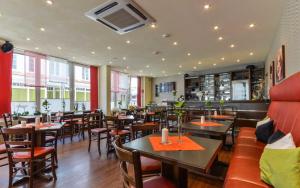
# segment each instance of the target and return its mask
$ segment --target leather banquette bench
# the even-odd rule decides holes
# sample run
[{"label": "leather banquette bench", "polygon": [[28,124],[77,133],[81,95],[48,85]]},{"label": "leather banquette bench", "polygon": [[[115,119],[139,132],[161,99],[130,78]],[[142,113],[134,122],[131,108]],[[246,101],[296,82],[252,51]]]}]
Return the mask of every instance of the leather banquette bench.
[{"label": "leather banquette bench", "polygon": [[[272,187],[264,183],[260,178],[260,174],[259,161],[265,146],[265,144],[256,140],[255,132],[255,128],[251,128],[245,127],[246,128],[241,128],[239,133],[227,174],[224,185],[225,188],[263,188]],[[298,148],[300,145],[300,71],[270,89],[270,96],[271,102],[267,113],[270,118],[274,120],[275,130],[279,130],[287,134],[287,133],[291,132],[295,143]]]}]

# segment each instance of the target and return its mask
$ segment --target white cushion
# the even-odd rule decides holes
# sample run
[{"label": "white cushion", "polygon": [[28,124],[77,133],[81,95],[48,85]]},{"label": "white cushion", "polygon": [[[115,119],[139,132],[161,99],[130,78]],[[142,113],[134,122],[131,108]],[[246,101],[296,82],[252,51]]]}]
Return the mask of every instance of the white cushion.
[{"label": "white cushion", "polygon": [[269,122],[270,121],[272,120],[268,117],[268,118],[257,122],[256,127],[258,127],[264,124]]},{"label": "white cushion", "polygon": [[275,142],[271,144],[267,144],[265,148],[274,149],[295,149],[296,147],[292,136],[291,133],[289,133],[283,137]]}]

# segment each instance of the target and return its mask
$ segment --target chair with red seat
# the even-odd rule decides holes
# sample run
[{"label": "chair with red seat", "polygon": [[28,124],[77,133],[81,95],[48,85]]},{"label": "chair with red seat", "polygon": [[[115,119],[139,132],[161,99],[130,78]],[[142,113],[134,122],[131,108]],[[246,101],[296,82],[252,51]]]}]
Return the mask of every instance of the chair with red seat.
[{"label": "chair with red seat", "polygon": [[[97,141],[98,152],[100,156],[101,154],[101,152],[100,143],[102,139],[107,139],[109,136],[109,128],[107,127],[103,127],[101,121],[101,114],[99,113],[92,113],[94,114],[89,114],[87,119],[87,123],[89,140],[88,152],[90,152],[91,142],[93,141]],[[106,135],[102,137],[101,136],[102,134]]]},{"label": "chair with red seat", "polygon": [[61,134],[63,135],[61,135],[63,139],[63,145],[65,142],[65,137],[68,137],[69,136],[71,140],[72,143],[73,139],[74,131],[74,126],[73,115],[72,113],[68,114],[65,114],[64,112],[64,114],[61,118],[60,122],[64,124],[62,128],[62,132]]},{"label": "chair with red seat", "polygon": [[[167,179],[161,176],[157,176],[143,181],[142,176],[142,168],[140,154],[139,152],[135,150],[131,152],[122,148],[122,144],[120,139],[118,136],[116,140],[113,144],[120,162],[120,167],[121,175],[123,178],[123,187],[130,188],[128,187],[143,188],[175,188],[176,186],[171,182]],[[128,164],[132,165],[133,167],[133,175],[130,174],[132,173],[128,173],[128,167],[127,169]]]},{"label": "chair with red seat", "polygon": [[[30,128],[4,128],[0,130],[3,136],[8,157],[9,163],[9,187],[12,187],[14,178],[22,176],[25,177],[29,178],[29,187],[32,188],[33,186],[33,178],[36,174],[41,172],[47,168],[51,167],[53,177],[56,181],[55,162],[55,151],[53,147],[35,147],[35,128],[34,127]],[[22,138],[27,138],[24,140],[19,138],[21,137],[16,137],[16,135],[23,135]],[[18,174],[18,172],[23,172],[23,175]],[[13,146],[18,145],[18,148]],[[42,166],[41,164],[46,164]],[[36,166],[39,165],[39,167]]]},{"label": "chair with red seat", "polygon": [[121,124],[117,117],[109,116],[105,116],[104,120],[105,122],[105,123],[111,131],[109,133],[113,140],[116,136],[120,136],[123,142],[125,142],[126,138],[128,140],[130,140],[130,131],[125,129],[124,128]]}]

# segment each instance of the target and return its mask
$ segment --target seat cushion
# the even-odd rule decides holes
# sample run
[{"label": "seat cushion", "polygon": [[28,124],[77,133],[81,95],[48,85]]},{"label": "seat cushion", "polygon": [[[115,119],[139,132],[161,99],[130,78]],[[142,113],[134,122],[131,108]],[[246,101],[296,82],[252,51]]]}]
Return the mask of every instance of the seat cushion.
[{"label": "seat cushion", "polygon": [[117,130],[119,131],[115,130],[111,130],[113,131],[110,131],[110,134],[114,136],[119,135],[123,135],[130,134],[130,131],[126,130]]},{"label": "seat cushion", "polygon": [[105,128],[95,128],[90,130],[92,131],[90,132],[95,133],[102,133],[107,131],[107,129]]},{"label": "seat cushion", "polygon": [[141,156],[141,164],[142,172],[145,173],[150,172],[148,173],[155,172],[159,172],[161,169],[161,162],[157,160],[152,159],[147,157]]},{"label": "seat cushion", "polygon": [[234,152],[233,157],[238,158],[250,159],[259,161],[260,158],[263,152],[263,148],[251,147],[252,146],[243,145],[239,145],[235,148]]},{"label": "seat cushion", "polygon": [[[34,158],[37,158],[42,157],[51,153],[54,152],[54,148],[52,147],[35,147],[34,150]],[[14,154],[13,158],[18,159],[27,159],[31,158],[31,153],[29,152],[19,152]]]},{"label": "seat cushion", "polygon": [[146,188],[176,188],[176,186],[171,182],[165,178],[160,176],[156,177],[155,177],[147,180],[143,182],[143,187]]},{"label": "seat cushion", "polygon": [[256,140],[256,138],[238,138],[235,147],[240,146],[240,145],[252,147],[261,148],[263,149],[264,148],[266,144],[265,144],[261,142]]},{"label": "seat cushion", "polygon": [[[230,163],[229,170],[228,168],[227,174],[226,181],[233,180],[231,179],[242,181],[240,182],[245,182],[248,184],[250,183],[259,186],[264,187],[268,187],[260,178],[260,171],[259,164],[259,160],[256,160],[244,158],[233,157]],[[226,186],[224,186],[230,188],[232,187]],[[244,186],[240,186],[238,187],[242,187]]]},{"label": "seat cushion", "polygon": [[0,147],[0,154],[6,153],[6,149],[5,144],[1,144]]}]

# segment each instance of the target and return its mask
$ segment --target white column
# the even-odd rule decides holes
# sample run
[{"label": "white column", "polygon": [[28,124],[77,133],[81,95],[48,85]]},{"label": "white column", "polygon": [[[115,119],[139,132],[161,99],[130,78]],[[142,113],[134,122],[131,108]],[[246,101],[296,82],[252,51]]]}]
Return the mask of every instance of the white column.
[{"label": "white column", "polygon": [[110,115],[111,113],[111,68],[109,65],[105,65],[100,67],[100,76],[99,83],[100,87],[99,91],[100,97],[99,96],[100,106],[102,110],[105,115]]}]

